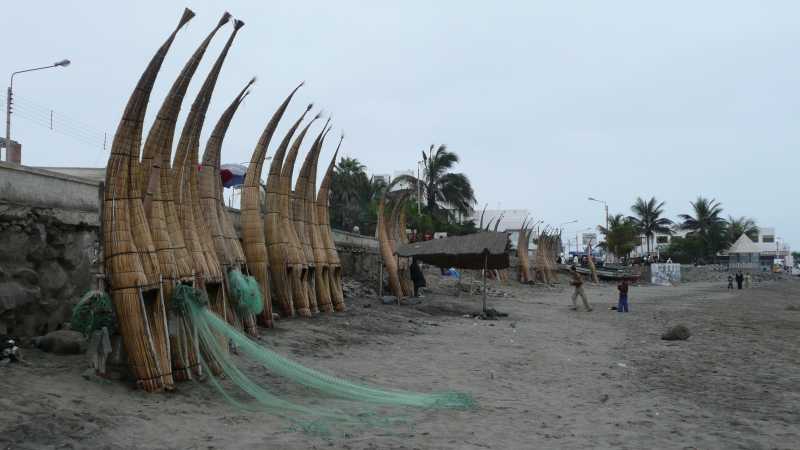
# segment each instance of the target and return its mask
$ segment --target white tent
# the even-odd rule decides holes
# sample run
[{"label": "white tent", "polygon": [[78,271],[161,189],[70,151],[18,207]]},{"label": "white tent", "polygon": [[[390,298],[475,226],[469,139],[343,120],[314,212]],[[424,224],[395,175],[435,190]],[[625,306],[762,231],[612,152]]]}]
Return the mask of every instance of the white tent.
[{"label": "white tent", "polygon": [[746,268],[744,267],[756,268],[760,265],[759,258],[760,252],[759,248],[746,234],[742,234],[732,246],[728,249],[729,259],[729,266],[733,267]]}]

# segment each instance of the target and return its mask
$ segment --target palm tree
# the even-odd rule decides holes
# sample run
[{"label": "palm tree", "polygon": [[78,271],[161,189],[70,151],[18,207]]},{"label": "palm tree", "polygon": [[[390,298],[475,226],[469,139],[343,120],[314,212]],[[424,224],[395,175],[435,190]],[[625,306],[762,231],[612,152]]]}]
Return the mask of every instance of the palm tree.
[{"label": "palm tree", "polygon": [[639,197],[631,208],[635,216],[629,216],[628,219],[633,223],[640,233],[644,235],[647,239],[647,249],[648,255],[651,251],[651,242],[655,233],[671,233],[673,222],[669,219],[660,217],[663,213],[663,209],[665,202],[658,202],[654,196],[650,200],[646,201]]},{"label": "palm tree", "polygon": [[732,216],[729,216],[727,221],[726,230],[728,244],[733,244],[742,234],[746,234],[751,240],[756,241],[758,240],[759,227],[757,225],[755,219],[743,216],[736,218]]},{"label": "palm tree", "polygon": [[638,229],[635,223],[621,214],[617,214],[609,217],[608,224],[608,228],[601,226],[597,226],[600,233],[604,235],[606,241],[597,245],[617,256],[626,256],[634,249],[639,242],[638,233]]},{"label": "palm tree", "polygon": [[469,180],[464,174],[450,172],[459,161],[458,155],[448,151],[445,145],[441,145],[435,150],[432,144],[428,153],[423,151],[422,155],[424,167],[421,180],[411,175],[404,175],[397,178],[395,182],[405,182],[411,185],[416,192],[421,192],[421,196],[425,203],[428,212],[433,215],[449,214],[449,211],[443,210],[442,206],[449,207],[463,215],[467,216],[471,214],[476,200]]},{"label": "palm tree", "polygon": [[374,223],[374,212],[369,206],[385,186],[385,181],[367,176],[366,167],[354,158],[342,157],[337,164],[334,171],[331,190],[331,222],[335,227],[349,231],[356,225],[360,225],[362,232],[367,232],[366,225]]},{"label": "palm tree", "polygon": [[678,215],[682,220],[681,228],[690,232],[700,238],[703,245],[703,253],[702,257],[712,256],[724,246],[724,234],[726,222],[721,216],[723,210],[721,204],[714,199],[707,199],[699,195],[695,202],[691,202],[694,215],[688,214],[684,214]]}]

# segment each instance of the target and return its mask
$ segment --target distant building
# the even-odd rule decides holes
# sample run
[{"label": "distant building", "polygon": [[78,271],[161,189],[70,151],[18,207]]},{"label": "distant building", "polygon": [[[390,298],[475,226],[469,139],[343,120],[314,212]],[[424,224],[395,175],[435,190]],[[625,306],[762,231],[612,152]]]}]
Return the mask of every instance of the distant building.
[{"label": "distant building", "polygon": [[386,184],[388,185],[391,181],[391,176],[388,174],[377,174],[372,177],[376,180],[381,180]]}]

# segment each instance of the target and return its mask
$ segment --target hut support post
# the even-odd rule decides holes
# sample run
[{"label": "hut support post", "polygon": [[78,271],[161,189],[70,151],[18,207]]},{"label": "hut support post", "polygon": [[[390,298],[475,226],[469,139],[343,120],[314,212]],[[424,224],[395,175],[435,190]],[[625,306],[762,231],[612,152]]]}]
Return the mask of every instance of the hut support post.
[{"label": "hut support post", "polygon": [[488,252],[484,252],[484,266],[482,274],[483,293],[482,296],[482,311],[485,313],[487,309],[486,300],[487,295],[486,288],[487,288],[486,283],[486,275],[488,264]]},{"label": "hut support post", "polygon": [[381,299],[383,296],[383,263],[381,262],[379,266],[379,286],[378,290],[379,296]]}]

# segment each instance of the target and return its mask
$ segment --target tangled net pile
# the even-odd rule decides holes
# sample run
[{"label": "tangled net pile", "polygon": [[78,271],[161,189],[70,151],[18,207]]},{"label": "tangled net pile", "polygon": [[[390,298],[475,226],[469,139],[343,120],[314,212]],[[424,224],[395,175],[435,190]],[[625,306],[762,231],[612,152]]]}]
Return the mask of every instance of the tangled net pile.
[{"label": "tangled net pile", "polygon": [[116,322],[111,300],[108,294],[101,291],[93,290],[86,293],[74,307],[70,325],[72,329],[80,332],[85,336],[89,336],[95,331],[107,327],[109,334],[113,334]]},{"label": "tangled net pile", "polygon": [[[330,423],[357,424],[385,424],[393,419],[377,419],[373,413],[351,415],[337,409],[305,406],[286,401],[254,382],[239,369],[218,337],[223,335],[244,354],[275,374],[329,396],[361,403],[384,405],[429,408],[468,409],[477,405],[469,394],[449,392],[427,394],[397,390],[380,389],[351,382],[304,366],[258,344],[229,324],[207,308],[208,300],[204,292],[182,284],[176,290],[172,305],[188,318],[201,345],[208,350],[208,354],[220,366],[225,377],[236,387],[253,398],[260,407],[291,421],[306,431],[326,432]],[[201,357],[201,362],[205,367],[210,382],[233,404],[244,409],[253,409],[252,405],[247,405],[236,399],[227,391],[218,378],[211,375],[207,361]]]},{"label": "tangled net pile", "polygon": [[245,275],[239,270],[234,269],[228,272],[229,289],[240,313],[245,314],[252,314],[256,315],[261,314],[264,308],[264,300],[259,286],[257,281],[253,276]]}]

